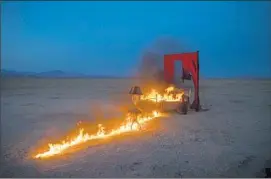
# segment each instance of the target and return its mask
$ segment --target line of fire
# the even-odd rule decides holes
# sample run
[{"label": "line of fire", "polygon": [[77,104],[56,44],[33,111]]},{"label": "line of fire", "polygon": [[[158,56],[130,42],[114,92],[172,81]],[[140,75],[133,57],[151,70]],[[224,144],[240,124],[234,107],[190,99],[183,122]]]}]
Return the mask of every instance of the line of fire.
[{"label": "line of fire", "polygon": [[[92,133],[88,132],[85,128],[79,127],[75,136],[57,143],[49,143],[44,151],[40,151],[32,157],[38,159],[42,159],[60,155],[70,148],[94,140],[99,140],[108,138],[130,132],[141,131],[145,124],[152,120],[165,115],[169,109],[173,110],[179,114],[186,115],[190,109],[196,111],[200,111],[201,109],[199,94],[199,52],[172,54],[167,54],[163,56],[163,82],[161,82],[159,89],[152,88],[149,90],[144,90],[138,85],[132,87],[129,92],[132,100],[132,108],[128,109],[121,125],[113,129],[106,129],[103,124],[97,124],[97,132]],[[176,60],[181,62],[182,75],[180,80],[192,80],[194,87],[194,96],[191,96],[191,91],[187,92],[184,89],[177,87],[174,81],[174,74],[175,72],[174,67]]]}]

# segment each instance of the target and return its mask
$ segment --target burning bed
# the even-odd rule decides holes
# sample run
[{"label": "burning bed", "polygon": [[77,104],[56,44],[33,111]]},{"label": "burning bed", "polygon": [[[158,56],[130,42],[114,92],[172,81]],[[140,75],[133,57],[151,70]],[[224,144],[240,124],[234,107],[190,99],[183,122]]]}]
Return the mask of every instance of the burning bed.
[{"label": "burning bed", "polygon": [[173,86],[171,86],[167,88],[163,91],[159,92],[155,89],[151,89],[150,91],[145,94],[143,94],[141,89],[139,86],[136,86],[132,87],[129,93],[131,95],[134,106],[138,109],[143,113],[148,113],[154,110],[162,112],[167,112],[176,111],[185,114],[187,113],[189,106],[189,97],[190,93],[188,93],[183,89],[177,88]]},{"label": "burning bed", "polygon": [[174,73],[174,60],[181,60],[183,63],[183,79],[193,79],[195,92],[193,102],[190,106],[190,92],[188,95],[185,90],[178,88],[173,85],[169,85],[161,91],[157,89],[144,90],[144,94],[139,86],[132,87],[129,93],[131,95],[134,108],[127,111],[127,114],[124,118],[121,124],[112,129],[108,128],[101,124],[97,124],[97,131],[92,133],[84,128],[84,126],[78,126],[76,135],[70,136],[68,135],[66,139],[56,143],[49,143],[47,148],[40,151],[33,155],[34,158],[46,158],[62,154],[71,147],[91,141],[104,139],[125,133],[135,131],[139,131],[146,123],[159,117],[163,116],[163,112],[176,111],[179,113],[186,114],[189,108],[199,111],[200,107],[199,98],[199,75],[198,52],[191,53],[173,54],[164,56],[164,77],[167,84],[173,84],[172,81]]}]

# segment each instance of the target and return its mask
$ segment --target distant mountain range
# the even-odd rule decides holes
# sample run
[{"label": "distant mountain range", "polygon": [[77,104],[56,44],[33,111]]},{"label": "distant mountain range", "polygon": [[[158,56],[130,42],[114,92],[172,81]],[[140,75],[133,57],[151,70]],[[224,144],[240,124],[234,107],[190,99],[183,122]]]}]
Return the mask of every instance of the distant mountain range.
[{"label": "distant mountain range", "polygon": [[22,72],[10,70],[1,69],[1,76],[4,77],[32,77],[49,78],[84,78],[82,77],[89,78],[124,78],[126,77],[121,77],[101,75],[89,75],[81,73],[67,72],[66,72],[59,70],[55,70],[43,72]]},{"label": "distant mountain range", "polygon": [[[59,70],[55,70],[43,72],[22,72],[11,70],[1,69],[1,77],[24,77],[43,78],[119,78],[117,79],[126,78],[139,78],[137,77],[120,76],[100,75],[91,75],[87,74],[70,72],[66,72]],[[269,79],[270,81],[270,77],[250,77],[246,76],[240,77],[210,77],[202,76],[199,78],[204,79]]]}]

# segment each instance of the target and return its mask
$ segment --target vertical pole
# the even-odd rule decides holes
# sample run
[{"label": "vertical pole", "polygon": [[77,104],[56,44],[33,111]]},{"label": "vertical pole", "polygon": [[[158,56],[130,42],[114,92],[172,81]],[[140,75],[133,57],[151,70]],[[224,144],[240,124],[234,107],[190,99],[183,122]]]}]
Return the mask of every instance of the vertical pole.
[{"label": "vertical pole", "polygon": [[173,58],[172,55],[164,55],[164,76],[165,80],[167,83],[171,83],[173,82],[174,74],[174,59],[171,58]]},{"label": "vertical pole", "polygon": [[184,68],[182,66],[182,83],[184,83],[184,76],[185,72],[184,74]]},{"label": "vertical pole", "polygon": [[197,100],[196,111],[199,111],[200,110],[200,106],[199,91],[199,69],[200,71],[199,67],[200,69],[199,64],[199,51],[197,51],[197,85],[198,83],[197,88]]}]

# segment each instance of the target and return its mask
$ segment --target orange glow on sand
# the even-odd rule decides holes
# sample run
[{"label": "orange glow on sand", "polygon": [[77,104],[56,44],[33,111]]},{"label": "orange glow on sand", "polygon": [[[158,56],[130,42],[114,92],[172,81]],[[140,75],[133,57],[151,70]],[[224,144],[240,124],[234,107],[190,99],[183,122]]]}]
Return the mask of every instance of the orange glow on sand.
[{"label": "orange glow on sand", "polygon": [[[89,141],[97,139],[102,139],[119,135],[123,133],[135,131],[139,131],[139,127],[137,123],[132,124],[131,118],[128,114],[127,116],[124,123],[118,128],[110,131],[106,131],[102,124],[98,124],[98,130],[96,134],[89,134],[85,132],[84,128],[80,128],[77,136],[74,138],[68,141],[63,141],[59,143],[54,144],[50,143],[48,145],[49,149],[45,152],[41,153],[35,155],[34,158],[46,158],[54,156],[62,153],[66,150],[72,147],[86,142]],[[144,125],[145,123],[158,117],[162,115],[159,112],[155,111],[152,114],[147,117],[139,116],[138,117],[138,121],[140,125]]]},{"label": "orange glow on sand", "polygon": [[[141,114],[137,116],[137,120],[139,124],[133,122],[131,116],[127,115],[124,121],[118,128],[111,130],[106,130],[102,124],[98,124],[98,131],[93,134],[88,134],[84,128],[79,128],[76,136],[72,139],[68,140],[64,140],[61,142],[53,144],[49,142],[47,151],[41,153],[35,154],[34,158],[38,159],[44,158],[48,158],[56,155],[61,154],[68,149],[74,146],[85,143],[85,142],[98,139],[103,139],[111,137],[125,133],[135,131],[140,131],[140,126],[144,126],[147,122],[161,116],[161,114],[157,110],[152,112],[153,113],[145,117]],[[172,86],[167,88],[166,87],[164,94],[160,94],[153,88],[150,93],[142,96],[140,100],[147,100],[153,102],[160,102],[164,101],[173,102],[180,101],[185,91],[176,88]]]}]

